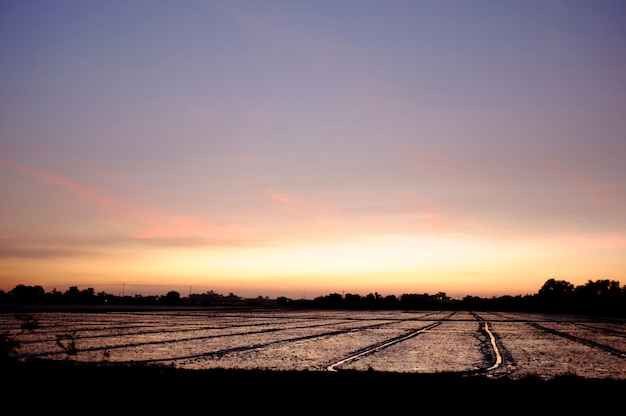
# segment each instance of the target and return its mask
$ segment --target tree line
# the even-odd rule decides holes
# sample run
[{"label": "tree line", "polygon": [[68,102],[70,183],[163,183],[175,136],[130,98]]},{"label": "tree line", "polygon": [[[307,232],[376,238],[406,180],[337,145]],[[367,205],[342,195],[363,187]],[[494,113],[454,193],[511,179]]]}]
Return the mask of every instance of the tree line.
[{"label": "tree line", "polygon": [[80,290],[74,285],[64,292],[57,291],[47,292],[40,286],[29,286],[21,284],[7,292],[0,290],[0,305],[28,305],[45,304],[78,305],[142,305],[197,306],[236,306],[305,309],[389,310],[482,310],[580,314],[626,317],[626,286],[620,286],[619,281],[609,280],[590,280],[585,284],[576,286],[564,280],[548,279],[536,294],[484,298],[473,296],[467,296],[460,300],[448,297],[445,292],[415,294],[390,295],[384,296],[374,292],[366,295],[332,293],[311,299],[291,299],[283,296],[273,299],[261,296],[254,298],[244,298],[231,293],[224,295],[211,291],[182,297],[177,291],[170,291],[161,296],[117,296],[102,292],[97,293],[91,288]]}]

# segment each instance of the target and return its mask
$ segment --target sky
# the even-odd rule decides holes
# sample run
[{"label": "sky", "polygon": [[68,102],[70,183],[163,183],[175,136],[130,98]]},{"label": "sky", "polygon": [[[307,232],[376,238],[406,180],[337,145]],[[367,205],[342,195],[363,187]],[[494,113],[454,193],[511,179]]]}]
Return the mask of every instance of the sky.
[{"label": "sky", "polygon": [[459,1],[341,0],[329,1],[1,0],[0,13],[0,290],[9,291],[21,283],[64,292],[72,286],[117,295],[215,292],[250,297],[312,298],[333,293],[396,295],[444,292],[453,298],[536,294],[548,279],[566,280],[576,286],[602,278],[626,283],[626,1]]}]

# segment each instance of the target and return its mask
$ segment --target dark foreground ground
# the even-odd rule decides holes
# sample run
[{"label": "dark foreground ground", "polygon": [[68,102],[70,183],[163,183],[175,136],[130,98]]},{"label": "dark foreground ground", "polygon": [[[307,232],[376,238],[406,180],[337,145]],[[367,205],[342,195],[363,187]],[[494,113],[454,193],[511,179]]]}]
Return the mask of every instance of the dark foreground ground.
[{"label": "dark foreground ground", "polygon": [[57,410],[65,414],[149,414],[217,413],[222,414],[302,414],[306,413],[395,414],[434,412],[441,414],[476,412],[505,414],[531,411],[543,414],[550,412],[600,412],[623,407],[623,395],[626,390],[626,380],[590,379],[568,376],[547,380],[531,377],[522,380],[496,379],[480,376],[464,376],[457,374],[425,374],[348,371],[332,372],[240,370],[188,370],[156,366],[97,364],[80,364],[63,361],[33,361],[2,364],[0,397],[4,409],[13,409],[12,414],[30,414],[34,412]]}]

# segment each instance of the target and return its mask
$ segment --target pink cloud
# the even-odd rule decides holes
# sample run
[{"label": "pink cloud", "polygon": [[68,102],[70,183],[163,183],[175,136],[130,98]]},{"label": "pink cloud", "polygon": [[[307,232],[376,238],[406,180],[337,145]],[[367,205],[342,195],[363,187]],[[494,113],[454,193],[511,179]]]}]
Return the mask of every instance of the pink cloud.
[{"label": "pink cloud", "polygon": [[302,206],[305,204],[301,201],[297,200],[283,193],[278,192],[273,189],[268,189],[266,192],[271,199],[282,204],[293,207]]},{"label": "pink cloud", "polygon": [[43,179],[45,181],[70,190],[79,195],[95,202],[101,205],[112,207],[118,204],[117,203],[94,192],[76,183],[46,172],[38,170],[4,159],[0,158],[0,165],[11,170],[23,173]]},{"label": "pink cloud", "polygon": [[611,247],[626,249],[626,235],[613,234],[609,234],[604,237],[607,244]]},{"label": "pink cloud", "polygon": [[143,227],[130,235],[134,238],[144,240],[160,240],[195,239],[207,243],[228,243],[232,238],[240,232],[236,226],[218,226],[211,224],[189,217],[166,213],[143,210],[140,220]]},{"label": "pink cloud", "polygon": [[291,213],[304,216],[319,221],[329,221],[337,216],[333,211],[327,207],[324,207],[309,201],[293,197],[289,195],[270,188],[265,191],[269,198],[280,206],[288,209]]},{"label": "pink cloud", "polygon": [[108,198],[80,184],[53,174],[22,165],[5,159],[0,159],[0,165],[11,170],[33,176],[62,188],[66,189],[95,204],[93,209],[104,217],[99,222],[111,228],[127,230],[129,238],[145,241],[150,240],[165,242],[178,243],[183,242],[201,244],[234,244],[243,242],[240,231],[237,226],[227,225],[214,225],[195,218],[176,214],[148,209],[128,204]]},{"label": "pink cloud", "polygon": [[590,235],[570,234],[562,236],[562,239],[566,241],[570,244],[585,246],[591,246],[614,249],[626,249],[626,234],[612,233],[602,233],[604,234]]}]

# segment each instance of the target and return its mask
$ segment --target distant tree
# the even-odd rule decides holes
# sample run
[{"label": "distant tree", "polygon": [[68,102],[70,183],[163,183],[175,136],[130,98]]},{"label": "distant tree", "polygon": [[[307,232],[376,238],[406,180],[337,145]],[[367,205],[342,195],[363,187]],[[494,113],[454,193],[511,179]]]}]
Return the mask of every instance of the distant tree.
[{"label": "distant tree", "polygon": [[563,280],[558,280],[551,278],[546,281],[539,291],[539,295],[550,297],[554,297],[565,296],[569,295],[573,293],[574,287],[571,283]]},{"label": "distant tree", "polygon": [[381,307],[381,302],[380,301],[382,297],[377,292],[375,293],[370,293],[363,298],[363,306],[367,309],[380,309]]},{"label": "distant tree", "polygon": [[28,303],[30,304],[43,302],[44,298],[45,292],[42,286],[28,286],[21,284],[16,286],[16,287],[8,293],[14,303]]},{"label": "distant tree", "polygon": [[171,291],[166,294],[165,299],[166,303],[170,304],[174,304],[179,303],[180,299],[180,293],[176,291]]},{"label": "distant tree", "polygon": [[553,278],[547,280],[538,292],[538,300],[540,309],[553,312],[569,312],[573,306],[573,298],[574,286],[569,282],[562,280],[557,280]]},{"label": "distant tree", "polygon": [[55,288],[50,292],[46,293],[46,302],[48,303],[52,303],[56,304],[64,302],[63,301],[63,293]]},{"label": "distant tree", "polygon": [[574,292],[576,304],[580,312],[585,313],[590,313],[599,314],[597,313],[620,314],[626,312],[626,306],[624,306],[625,296],[618,281],[614,281],[606,279],[593,281],[589,280],[586,284],[575,288]]},{"label": "distant tree", "polygon": [[344,308],[343,298],[341,294],[335,293],[327,295],[318,297],[313,300],[313,305],[318,308],[336,309],[340,309]]},{"label": "distant tree", "polygon": [[289,303],[292,303],[291,299],[288,298],[283,296],[281,296],[276,299],[278,305],[281,306],[287,306],[291,304]]},{"label": "distant tree", "polygon": [[462,299],[462,303],[463,307],[467,310],[479,310],[482,308],[483,300],[482,298],[474,296],[468,295]]},{"label": "distant tree", "polygon": [[604,280],[599,280],[593,281],[589,280],[585,285],[577,287],[576,291],[580,292],[584,292],[593,298],[593,296],[601,298],[619,294],[621,291],[620,286],[618,281],[614,281],[606,279]]},{"label": "distant tree", "polygon": [[80,292],[77,286],[70,286],[68,290],[67,291],[63,293],[63,301],[66,303],[75,304],[79,303],[80,296]]},{"label": "distant tree", "polygon": [[399,304],[399,301],[395,295],[388,295],[381,299],[381,305],[383,309],[397,309]]},{"label": "distant tree", "polygon": [[426,302],[427,294],[403,294],[400,298],[400,304],[403,309],[415,310],[426,309]]},{"label": "distant tree", "polygon": [[344,299],[344,303],[346,308],[349,309],[358,309],[362,307],[362,299],[361,295],[348,293],[349,294],[345,294]]}]

